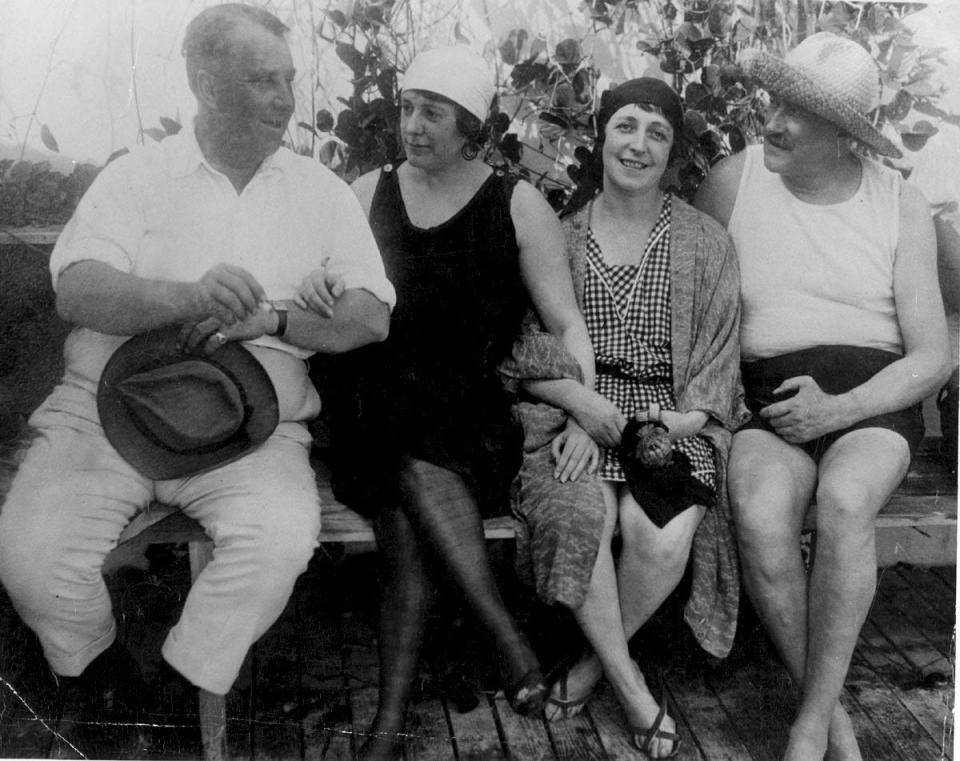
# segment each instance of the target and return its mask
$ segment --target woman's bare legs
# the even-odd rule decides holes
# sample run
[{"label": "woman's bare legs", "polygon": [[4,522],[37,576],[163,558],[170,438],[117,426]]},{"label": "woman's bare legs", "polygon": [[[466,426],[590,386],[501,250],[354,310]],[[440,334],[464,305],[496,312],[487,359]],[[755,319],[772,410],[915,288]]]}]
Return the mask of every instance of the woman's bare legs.
[{"label": "woman's bare legs", "polygon": [[[676,587],[684,571],[696,528],[705,510],[699,507],[688,510],[659,530],[644,513],[625,487],[605,482],[604,491],[607,510],[603,539],[584,604],[572,612],[594,650],[572,667],[568,676],[569,697],[577,698],[588,693],[605,673],[632,726],[637,729],[651,727],[660,708],[628,652],[628,641],[653,614]],[[623,546],[619,566],[615,569],[609,542],[617,519],[620,523]],[[664,756],[673,750],[673,743],[661,740],[653,743],[654,757]],[[666,716],[661,729],[670,732],[676,731],[672,718]]]}]

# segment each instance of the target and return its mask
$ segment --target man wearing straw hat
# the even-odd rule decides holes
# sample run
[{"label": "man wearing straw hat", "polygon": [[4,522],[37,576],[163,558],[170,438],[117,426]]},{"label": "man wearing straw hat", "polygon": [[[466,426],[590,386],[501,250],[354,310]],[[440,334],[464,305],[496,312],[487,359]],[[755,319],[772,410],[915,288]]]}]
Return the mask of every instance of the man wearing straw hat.
[{"label": "man wearing straw hat", "polygon": [[[363,212],[349,188],[320,164],[280,146],[293,109],[293,65],[282,22],[254,6],[226,4],[204,9],[188,26],[183,47],[189,83],[199,106],[193,127],[114,161],[99,175],[59,239],[50,262],[60,314],[75,325],[65,344],[66,377],[30,420],[36,434],[0,514],[0,577],[23,620],[37,633],[53,672],[107,693],[117,678],[131,684],[132,662],[116,642],[117,631],[100,568],[127,522],[154,499],[176,506],[201,523],[215,541],[213,558],[193,584],[180,617],[162,648],[165,661],[194,685],[222,695],[230,689],[250,645],[277,619],[316,545],[321,520],[305,422],[319,412],[320,402],[303,361],[314,352],[340,352],[385,338],[394,294]],[[324,266],[335,297],[321,314],[292,302],[301,279]]]},{"label": "man wearing straw hat", "polygon": [[[912,452],[924,434],[919,402],[941,386],[950,370],[944,315],[937,279],[935,237],[927,203],[918,191],[865,153],[897,156],[897,148],[880,134],[866,115],[878,104],[879,75],[871,56],[855,42],[821,32],[806,39],[783,59],[761,52],[745,61],[745,69],[771,94],[762,146],[753,146],[717,164],[701,188],[697,204],[728,226],[737,249],[742,279],[741,349],[744,384],[754,419],[734,435],[728,477],[747,590],[800,691],[799,709],[788,734],[784,760],[861,759],[851,721],[838,701],[858,635],[874,595],[876,576],[874,518],[908,470]],[[808,581],[797,540],[811,499],[817,502],[817,544],[814,564]]]}]

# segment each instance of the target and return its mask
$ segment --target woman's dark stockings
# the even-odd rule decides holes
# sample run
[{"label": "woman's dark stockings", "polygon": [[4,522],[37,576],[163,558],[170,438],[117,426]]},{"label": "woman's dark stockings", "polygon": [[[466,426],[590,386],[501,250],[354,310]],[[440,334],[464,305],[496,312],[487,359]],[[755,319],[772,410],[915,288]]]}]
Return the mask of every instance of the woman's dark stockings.
[{"label": "woman's dark stockings", "polygon": [[381,593],[379,616],[379,685],[378,710],[368,738],[362,746],[359,757],[363,761],[398,760],[402,755],[404,720],[407,706],[416,677],[426,621],[435,596],[435,589],[428,576],[415,530],[405,513],[397,506],[383,508],[375,521],[374,526],[379,548],[383,586]]},{"label": "woman's dark stockings", "polygon": [[464,598],[477,620],[487,629],[501,657],[508,698],[516,711],[526,714],[537,713],[542,709],[546,691],[535,653],[503,603],[488,557],[481,516],[475,499],[462,479],[455,473],[422,460],[408,459],[402,469],[401,480],[404,507],[421,540],[426,542],[425,550]]},{"label": "woman's dark stockings", "polygon": [[401,471],[402,508],[384,507],[375,524],[383,565],[385,586],[382,593],[380,633],[380,690],[378,710],[370,736],[361,750],[362,761],[400,758],[404,714],[416,676],[426,619],[435,594],[426,554],[464,597],[471,610],[488,631],[501,655],[508,698],[516,711],[529,714],[540,712],[546,692],[535,653],[502,602],[487,554],[481,517],[476,502],[462,479],[454,473],[421,460],[407,459]]}]

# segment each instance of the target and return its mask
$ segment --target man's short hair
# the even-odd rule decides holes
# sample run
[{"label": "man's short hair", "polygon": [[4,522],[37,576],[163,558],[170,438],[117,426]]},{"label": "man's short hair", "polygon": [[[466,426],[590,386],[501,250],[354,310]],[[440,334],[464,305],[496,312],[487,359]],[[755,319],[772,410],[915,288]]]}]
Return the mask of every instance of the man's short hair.
[{"label": "man's short hair", "polygon": [[196,93],[196,78],[199,70],[204,69],[219,71],[230,55],[232,43],[232,33],[241,24],[249,21],[265,29],[279,38],[283,38],[289,28],[274,15],[259,7],[238,3],[227,3],[206,8],[190,21],[187,27],[182,48],[185,59],[189,86]]}]

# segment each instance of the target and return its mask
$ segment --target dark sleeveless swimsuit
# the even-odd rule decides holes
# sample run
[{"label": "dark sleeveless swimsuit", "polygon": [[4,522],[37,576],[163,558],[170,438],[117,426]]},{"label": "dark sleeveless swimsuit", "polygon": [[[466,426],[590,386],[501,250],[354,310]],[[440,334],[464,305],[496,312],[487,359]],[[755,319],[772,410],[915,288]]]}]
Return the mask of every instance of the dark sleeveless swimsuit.
[{"label": "dark sleeveless swimsuit", "polygon": [[398,298],[387,341],[345,354],[337,393],[327,404],[333,421],[334,485],[337,496],[362,513],[373,515],[384,502],[398,497],[397,468],[403,457],[422,459],[460,474],[474,493],[484,516],[508,511],[509,486],[520,464],[522,434],[511,412],[512,398],[504,391],[496,368],[511,346],[529,301],[520,274],[518,247],[510,212],[513,181],[499,173],[492,174],[464,207],[446,222],[425,230],[413,225],[406,214],[395,167],[383,169],[371,206],[370,223]]}]

